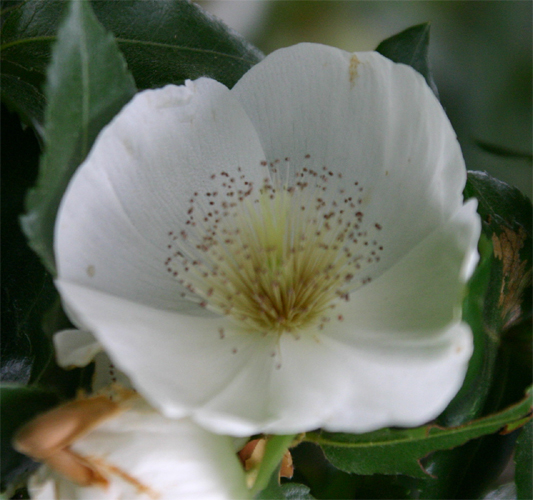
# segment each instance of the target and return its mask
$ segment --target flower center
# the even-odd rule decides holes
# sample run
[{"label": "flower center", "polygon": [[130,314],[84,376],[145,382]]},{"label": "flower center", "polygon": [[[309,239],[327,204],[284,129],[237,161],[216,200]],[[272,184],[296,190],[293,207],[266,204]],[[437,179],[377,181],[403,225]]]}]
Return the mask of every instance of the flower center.
[{"label": "flower center", "polygon": [[[241,174],[238,181],[224,172],[211,177],[222,191],[207,192],[204,197],[195,192],[188,211],[187,228],[177,234],[169,233],[172,243],[168,246],[175,251],[165,262],[167,269],[189,293],[189,297],[214,312],[232,317],[243,330],[270,333],[298,332],[315,325],[320,329],[332,319],[343,320],[333,311],[340,300],[348,300],[350,291],[371,280],[366,273],[369,264],[379,261],[379,253],[383,248],[368,238],[368,230],[362,230],[364,215],[358,207],[363,201],[351,199],[336,181],[338,196],[328,196],[329,182],[334,173],[325,168],[320,172],[307,168],[297,173],[294,183],[281,182],[273,162],[270,176],[265,178],[259,190]],[[362,191],[355,182],[355,192]],[[380,224],[374,224],[374,229],[381,229]]]}]

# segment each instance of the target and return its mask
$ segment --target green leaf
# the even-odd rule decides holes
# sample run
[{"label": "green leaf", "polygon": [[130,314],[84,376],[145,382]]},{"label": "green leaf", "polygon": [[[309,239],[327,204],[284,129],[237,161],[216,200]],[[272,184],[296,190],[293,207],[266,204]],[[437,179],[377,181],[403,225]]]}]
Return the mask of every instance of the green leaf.
[{"label": "green leaf", "polygon": [[522,227],[530,238],[532,233],[532,220],[533,216],[531,202],[521,191],[491,176],[485,172],[469,171],[467,182],[464,193],[466,199],[474,197],[478,199],[479,203],[478,211],[482,218],[485,232],[490,236],[495,232],[500,232],[506,227],[518,228]]},{"label": "green leaf", "polygon": [[126,68],[126,64],[117,48],[112,35],[105,32],[91,11],[90,2],[72,0],[67,18],[59,30],[58,41],[54,48],[52,62],[48,70],[46,93],[48,101],[45,118],[45,150],[40,163],[40,172],[36,187],[29,192],[26,202],[27,214],[20,220],[32,248],[41,258],[49,271],[55,274],[55,266],[53,250],[53,233],[56,214],[62,197],[70,178],[89,151],[98,133],[135,93],[134,83]]},{"label": "green leaf", "polygon": [[[179,84],[186,79],[194,79],[204,75],[213,78],[229,87],[233,86],[247,70],[262,58],[262,54],[242,37],[192,3],[182,0],[123,0],[119,1],[96,1],[92,3],[96,15],[105,28],[113,33],[133,75],[139,89],[159,87],[170,83]],[[28,0],[10,11],[5,19],[1,39],[2,72],[18,78],[34,89],[30,93],[24,87],[20,91],[15,87],[3,88],[3,98],[16,106],[29,123],[39,122],[39,110],[44,109],[43,96],[40,89],[44,81],[46,67],[50,59],[50,47],[56,36],[59,20],[66,5],[63,1]],[[30,106],[22,106],[28,100],[28,94],[35,98]]]},{"label": "green leaf", "polygon": [[310,493],[310,488],[302,484],[292,483],[286,483],[281,486],[281,489],[284,496],[283,498],[287,500],[314,500],[314,497]]},{"label": "green leaf", "polygon": [[41,125],[44,120],[44,109],[46,100],[42,91],[37,87],[29,83],[20,76],[13,75],[6,72],[6,67],[3,65],[0,77],[0,93],[2,102],[6,104],[9,109],[18,113],[24,125],[33,127],[41,137],[44,133]]},{"label": "green leaf", "polygon": [[519,151],[495,144],[480,140],[476,140],[475,142],[478,147],[489,153],[507,158],[512,158],[524,160],[533,161],[533,154],[524,152],[525,151]]},{"label": "green leaf", "polygon": [[438,91],[430,71],[428,50],[429,50],[430,23],[424,23],[409,28],[381,42],[375,50],[394,62],[401,63],[411,66],[422,75],[437,97],[438,97]]},{"label": "green leaf", "polygon": [[[489,285],[484,307],[484,328],[512,351],[510,365],[512,370],[516,370],[516,364],[526,365],[525,372],[531,374],[531,349],[532,335],[531,328],[532,306],[532,202],[518,190],[482,172],[469,172],[465,193],[466,198],[476,197],[478,201],[478,212],[482,219],[482,232],[492,241],[494,258]],[[530,383],[531,375],[528,375],[519,390]]]},{"label": "green leaf", "polygon": [[500,412],[456,427],[444,428],[433,424],[411,429],[382,429],[374,432],[356,435],[340,433],[331,433],[321,432],[308,434],[307,439],[320,445],[328,459],[333,465],[342,470],[362,475],[379,473],[384,474],[402,474],[421,478],[426,477],[427,473],[419,461],[432,451],[456,447],[472,439],[497,432],[524,422],[524,418],[530,414],[533,400],[531,388],[524,399]]},{"label": "green leaf", "polygon": [[517,498],[520,500],[529,500],[533,498],[533,421],[529,421],[522,429],[520,436],[518,437],[515,456],[515,480],[517,492]]},{"label": "green leaf", "polygon": [[507,483],[499,486],[486,493],[482,500],[517,500],[516,492],[516,488],[514,483]]},{"label": "green leaf", "polygon": [[2,263],[1,270],[2,304],[1,326],[2,332],[1,367],[1,380],[5,382],[15,382],[25,384],[39,375],[53,355],[51,343],[43,330],[42,321],[43,314],[50,308],[57,296],[51,277],[45,270],[35,253],[31,251],[19,225],[19,217],[23,210],[25,193],[32,184],[37,174],[39,151],[39,147],[32,130],[23,131],[16,115],[9,112],[2,105],[1,122],[2,145],[1,194],[1,220],[2,234],[1,245]]},{"label": "green leaf", "polygon": [[13,437],[18,428],[38,414],[58,404],[59,400],[55,394],[32,387],[26,387],[18,385],[5,384],[0,387],[0,414],[2,423],[1,430],[1,459],[0,474],[2,478],[2,491],[10,484],[16,481],[18,477],[27,473],[35,465],[32,460],[14,450],[11,445]]},{"label": "green leaf", "polygon": [[[463,386],[439,419],[439,423],[446,426],[457,425],[482,415],[501,408],[498,404],[486,409],[487,399],[495,379],[501,378],[502,362],[497,362],[502,341],[521,336],[510,334],[512,328],[531,316],[531,301],[527,299],[531,284],[531,205],[528,199],[518,190],[481,172],[469,172],[467,185],[465,189],[465,198],[477,197],[478,201],[478,211],[483,221],[483,231],[479,247],[481,260],[468,285],[467,292],[463,305],[463,319],[472,327],[475,348]],[[531,337],[528,337],[518,351],[523,352],[531,351]],[[520,393],[532,382],[528,378],[519,389]]]},{"label": "green leaf", "polygon": [[292,483],[287,483],[280,485],[278,481],[279,467],[277,467],[271,476],[267,486],[261,491],[255,495],[254,500],[314,500],[314,497],[310,493],[310,488],[302,484]]}]

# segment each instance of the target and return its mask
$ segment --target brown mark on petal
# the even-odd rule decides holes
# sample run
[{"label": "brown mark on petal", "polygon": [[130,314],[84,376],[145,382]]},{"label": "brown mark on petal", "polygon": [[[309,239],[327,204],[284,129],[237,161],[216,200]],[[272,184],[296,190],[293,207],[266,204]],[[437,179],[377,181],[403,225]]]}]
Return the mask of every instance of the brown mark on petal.
[{"label": "brown mark on petal", "polygon": [[154,490],[120,468],[107,462],[100,457],[88,456],[83,459],[94,468],[108,473],[109,474],[117,476],[134,487],[139,495],[145,494],[154,500],[157,500],[161,495],[160,493]]},{"label": "brown mark on petal", "polygon": [[357,70],[358,65],[360,64],[360,60],[358,58],[356,54],[352,54],[351,59],[350,57],[349,72],[349,79],[351,86],[352,87],[353,87],[355,83],[355,79],[358,75]]},{"label": "brown mark on petal", "polygon": [[524,247],[524,242],[527,236],[523,228],[520,227],[518,231],[503,227],[503,231],[498,235],[493,232],[492,239],[495,257],[502,261],[502,280],[498,304],[501,309],[501,313],[504,324],[504,329],[507,329],[520,320],[522,311],[521,306],[522,295],[525,289],[531,284],[532,274],[531,269],[526,272],[527,260],[521,260],[520,251]]},{"label": "brown mark on petal", "polygon": [[94,265],[88,265],[86,271],[88,276],[92,278],[95,274],[95,269]]}]

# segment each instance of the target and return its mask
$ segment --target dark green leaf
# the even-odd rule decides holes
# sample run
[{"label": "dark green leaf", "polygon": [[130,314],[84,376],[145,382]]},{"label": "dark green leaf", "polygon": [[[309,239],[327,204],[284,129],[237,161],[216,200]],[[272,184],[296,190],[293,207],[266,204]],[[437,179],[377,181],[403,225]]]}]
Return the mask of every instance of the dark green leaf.
[{"label": "dark green leaf", "polygon": [[472,440],[461,446],[450,450],[441,450],[431,454],[428,458],[422,460],[422,464],[433,477],[422,479],[416,479],[420,499],[428,499],[441,498],[450,499],[479,498],[500,475],[508,463],[513,450],[516,436],[513,432],[509,434],[493,434]]},{"label": "dark green leaf", "polygon": [[[192,3],[182,0],[161,1],[157,0],[122,0],[124,1],[92,2],[96,15],[105,28],[113,33],[133,75],[139,89],[159,87],[171,83],[178,84],[186,80],[208,75],[231,88],[248,69],[262,58],[262,54],[239,35]],[[2,32],[2,70],[20,78],[34,88],[33,94],[39,98],[40,88],[44,81],[45,70],[50,59],[50,46],[56,35],[58,24],[65,6],[63,1],[28,0],[12,10],[6,18]],[[10,88],[5,89],[4,98],[17,105],[22,100],[27,100],[27,89]],[[31,123],[39,117],[30,109],[21,105],[16,109],[27,116]],[[34,102],[35,109],[43,109],[43,104]]]},{"label": "dark green leaf", "polygon": [[476,140],[475,142],[477,146],[489,153],[499,156],[510,158],[523,159],[533,161],[533,154],[522,151],[518,151],[502,146],[480,140]]},{"label": "dark green leaf", "polygon": [[8,382],[27,383],[29,379],[37,378],[52,357],[52,349],[50,340],[45,334],[42,327],[42,315],[50,308],[57,296],[52,280],[35,254],[28,246],[19,224],[19,217],[23,210],[23,202],[26,191],[32,184],[37,176],[39,152],[39,147],[33,131],[29,129],[23,131],[16,115],[9,112],[2,106],[1,121],[2,148],[1,217],[2,236],[1,243],[2,264],[1,268],[2,302],[1,328],[2,332],[1,367],[1,381]]},{"label": "dark green leaf", "polygon": [[429,85],[438,98],[438,91],[430,71],[428,50],[429,46],[430,23],[423,23],[409,28],[381,42],[375,50],[396,63],[402,63],[410,66],[423,75]]},{"label": "dark green leaf", "polygon": [[521,191],[491,176],[485,172],[469,171],[468,178],[464,193],[466,199],[474,197],[478,199],[479,203],[478,211],[482,218],[484,225],[484,232],[490,236],[495,232],[500,233],[506,227],[517,229],[521,226],[528,236],[532,236],[532,220],[533,216],[531,202]]},{"label": "dark green leaf", "polygon": [[412,429],[382,429],[374,432],[356,435],[339,433],[310,433],[307,438],[321,445],[328,459],[339,469],[363,475],[376,473],[389,474],[403,474],[415,477],[425,477],[427,473],[420,464],[420,460],[432,451],[455,447],[480,436],[491,434],[503,429],[511,431],[526,423],[530,417],[533,399],[530,389],[525,398],[518,403],[498,413],[456,427],[444,428],[432,424]]},{"label": "dark green leaf", "polygon": [[27,457],[15,451],[11,445],[12,438],[18,428],[38,414],[58,404],[59,400],[55,394],[35,388],[7,384],[0,387],[0,414],[2,423],[1,430],[1,465],[2,491],[19,477],[34,467],[34,462]]},{"label": "dark green leaf", "polygon": [[42,137],[43,133],[42,124],[44,120],[44,112],[45,98],[43,92],[37,87],[29,83],[21,77],[7,73],[4,65],[0,77],[0,89],[2,101],[7,105],[10,110],[18,112],[24,124],[33,127]]},{"label": "dark green leaf", "polygon": [[[465,194],[466,198],[477,197],[478,209],[483,221],[483,232],[479,247],[481,258],[479,265],[469,283],[463,306],[463,319],[472,327],[475,347],[463,387],[439,419],[439,423],[446,426],[457,425],[481,416],[489,391],[492,387],[496,362],[504,331],[530,315],[530,301],[524,301],[525,292],[531,285],[531,205],[528,199],[518,190],[481,172],[469,172]],[[498,409],[497,405],[489,411]]]},{"label": "dark green leaf", "polygon": [[36,187],[29,192],[27,199],[27,214],[20,220],[32,248],[42,259],[49,271],[55,272],[53,248],[53,231],[57,210],[64,191],[71,177],[88,152],[98,133],[135,93],[134,81],[126,69],[126,65],[111,35],[105,32],[91,11],[90,3],[82,1],[73,1],[68,15],[60,29],[48,73],[46,92],[48,103],[45,119],[45,150],[40,163],[40,173]]},{"label": "dark green leaf", "polygon": [[187,79],[193,79],[207,75],[231,88],[247,70],[261,60],[262,54],[242,37],[193,3],[181,0],[163,2],[156,0],[115,2],[95,2],[95,10],[104,25],[115,34],[139,88],[143,89],[157,87],[170,83],[180,83]]},{"label": "dark green leaf", "polygon": [[[478,210],[483,220],[483,235],[480,244],[481,262],[470,282],[463,306],[463,317],[470,325],[474,334],[475,349],[463,387],[443,414],[439,418],[439,425],[455,425],[498,411],[519,400],[525,387],[531,383],[531,204],[517,189],[479,172],[470,172],[464,197],[477,197],[479,202]],[[512,453],[515,435],[488,435],[454,449],[434,452],[422,464],[439,479],[419,480],[418,489],[421,498],[477,498],[501,472]],[[484,243],[488,238],[492,245]]]},{"label": "dark green leaf", "polygon": [[530,421],[522,428],[520,436],[518,437],[515,458],[515,479],[517,491],[517,498],[520,500],[529,500],[533,498],[533,421]]},{"label": "dark green leaf", "polygon": [[287,500],[314,500],[314,497],[310,493],[310,489],[306,486],[301,484],[291,483],[286,483],[281,486],[281,489],[284,496],[283,498]]},{"label": "dark green leaf", "polygon": [[[466,198],[476,197],[479,203],[478,210],[483,222],[483,233],[492,241],[494,253],[494,263],[492,267],[488,294],[485,299],[484,314],[485,328],[510,348],[523,362],[531,364],[532,270],[532,206],[530,200],[517,189],[489,176],[482,172],[469,172],[465,193]],[[524,385],[530,383],[525,380]]]},{"label": "dark green leaf", "polygon": [[488,492],[483,498],[483,500],[517,500],[516,492],[516,488],[514,483],[506,483],[495,488]]}]

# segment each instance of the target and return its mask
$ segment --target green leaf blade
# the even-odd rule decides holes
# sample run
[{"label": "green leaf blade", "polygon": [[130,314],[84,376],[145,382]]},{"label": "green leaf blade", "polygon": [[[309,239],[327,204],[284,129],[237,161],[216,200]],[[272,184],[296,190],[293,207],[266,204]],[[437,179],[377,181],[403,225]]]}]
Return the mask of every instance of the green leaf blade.
[{"label": "green leaf blade", "polygon": [[170,83],[181,83],[186,79],[192,79],[207,76],[220,82],[231,88],[245,72],[262,59],[263,54],[242,37],[193,3],[177,0],[162,2],[155,0],[121,2],[118,8],[115,2],[95,2],[94,6],[96,15],[108,29],[114,32],[120,48],[124,53],[139,88],[150,88],[157,87]]},{"label": "green leaf blade", "polygon": [[515,478],[518,500],[530,500],[533,496],[533,421],[529,421],[522,429],[521,433],[517,440],[517,444],[515,458]]},{"label": "green leaf blade", "polygon": [[62,196],[71,177],[88,152],[98,133],[135,93],[134,81],[127,71],[125,62],[117,48],[112,35],[106,33],[92,13],[88,2],[73,1],[68,16],[60,29],[48,75],[46,94],[49,104],[46,110],[45,123],[45,150],[40,163],[40,172],[36,187],[28,193],[26,204],[27,214],[20,220],[31,247],[39,254],[48,270],[55,273],[55,264],[53,250],[53,235],[55,218]]},{"label": "green leaf blade", "polygon": [[429,61],[429,47],[430,23],[423,23],[409,28],[381,42],[375,50],[394,62],[401,63],[411,66],[422,75],[437,97],[438,97],[438,92],[430,70]]},{"label": "green leaf blade", "polygon": [[[114,34],[117,44],[125,57],[139,89],[156,88],[170,83],[181,84],[187,79],[193,79],[203,76],[211,77],[231,88],[245,72],[262,59],[262,53],[238,34],[194,4],[183,0],[171,0],[163,2],[156,0],[125,0],[105,2],[95,0],[92,4],[96,16],[105,28]],[[3,67],[33,87],[33,93],[38,93],[45,79],[46,68],[50,60],[51,45],[55,39],[59,23],[67,2],[52,0],[44,2],[40,0],[27,0],[6,15],[1,38]],[[16,103],[25,97],[15,88],[4,92],[4,99]],[[34,115],[28,118],[30,122],[38,121],[38,116]],[[25,109],[21,108],[16,110],[28,119],[24,114]],[[44,108],[44,101],[38,107]]]},{"label": "green leaf blade", "polygon": [[310,439],[321,446],[326,456],[334,466],[344,471],[363,475],[379,473],[384,474],[401,474],[421,478],[427,477],[427,473],[420,464],[420,460],[432,451],[453,448],[475,438],[497,432],[510,426],[530,415],[533,399],[530,389],[524,399],[502,411],[457,427],[445,428],[430,424],[425,426],[411,429],[383,429],[369,433],[357,435],[324,432],[317,435],[309,435]]}]

